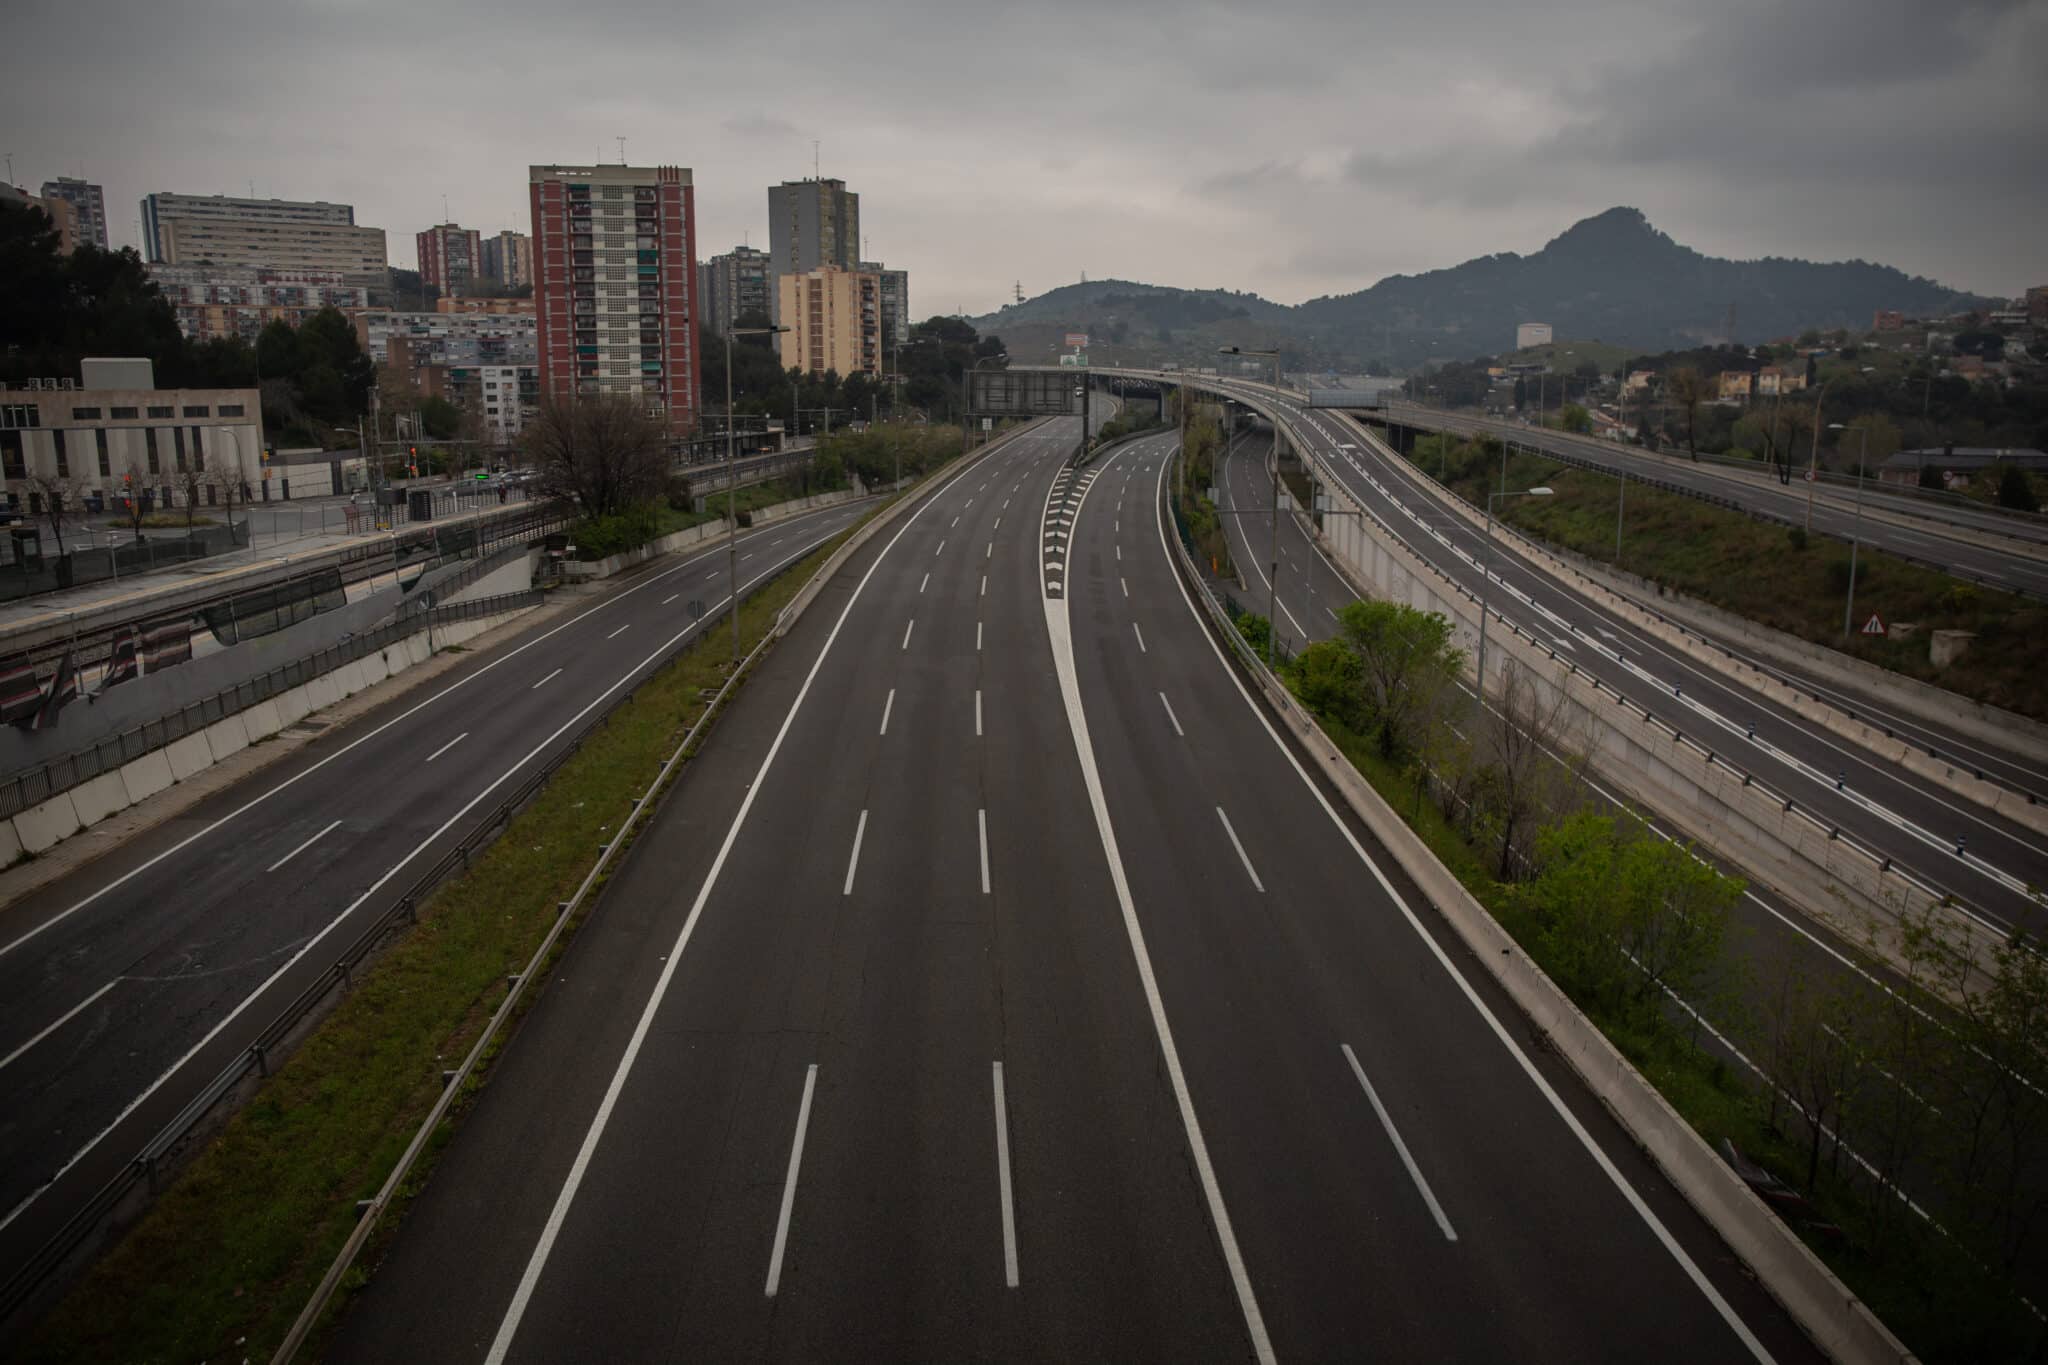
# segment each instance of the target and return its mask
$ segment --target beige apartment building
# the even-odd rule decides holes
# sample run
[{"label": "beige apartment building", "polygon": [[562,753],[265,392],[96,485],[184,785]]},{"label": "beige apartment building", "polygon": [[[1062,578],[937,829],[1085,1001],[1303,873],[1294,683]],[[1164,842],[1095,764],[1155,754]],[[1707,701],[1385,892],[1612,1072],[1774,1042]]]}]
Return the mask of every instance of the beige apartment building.
[{"label": "beige apartment building", "polygon": [[824,268],[798,274],[783,274],[777,278],[780,323],[789,329],[780,336],[780,356],[784,368],[799,368],[816,375],[831,371],[843,377],[856,373],[879,375],[882,367],[881,278],[875,273]]}]

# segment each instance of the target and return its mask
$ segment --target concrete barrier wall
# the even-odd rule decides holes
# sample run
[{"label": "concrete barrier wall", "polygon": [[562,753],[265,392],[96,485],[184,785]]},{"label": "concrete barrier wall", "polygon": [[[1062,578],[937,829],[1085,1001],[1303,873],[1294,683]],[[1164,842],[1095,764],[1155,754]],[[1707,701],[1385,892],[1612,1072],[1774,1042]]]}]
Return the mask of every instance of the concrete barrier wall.
[{"label": "concrete barrier wall", "polygon": [[[1833,1361],[1902,1365],[1915,1357],[1730,1168],[1508,935],[1341,754],[1315,721],[1270,673],[1254,663],[1253,676],[1266,702],[1338,793],[1470,950],[1470,961],[1481,965],[1700,1215]],[[1220,632],[1229,632],[1210,600],[1201,594]],[[1184,576],[1194,576],[1184,553],[1180,559]]]},{"label": "concrete barrier wall", "polygon": [[639,547],[596,561],[568,560],[563,567],[565,577],[577,581],[603,579],[663,554],[724,535],[725,525],[721,520],[701,524],[657,539]]},{"label": "concrete barrier wall", "polygon": [[752,525],[759,526],[769,524],[805,512],[842,504],[867,495],[864,490],[841,490],[833,492],[794,499],[756,510],[751,515]]},{"label": "concrete barrier wall", "polygon": [[[1543,545],[1496,521],[1495,534],[1511,540],[1522,554],[1594,596],[1644,634],[1802,718],[1927,781],[2035,831],[2048,835],[2048,808],[2002,785],[1979,778],[1965,765],[1930,755],[1927,751],[1730,655],[1671,616],[1710,613],[1718,632],[1759,653],[1819,673],[1823,680],[1875,691],[1900,710],[1928,722],[1949,725],[1994,746],[2027,755],[2048,766],[2048,727],[1750,622],[1726,612],[1682,599],[1661,598],[1657,608],[1646,608],[1617,586],[1618,581],[1632,582],[1653,595],[1658,585],[1596,566],[1581,557]],[[1475,526],[1484,524],[1484,514],[1453,495],[1451,507]],[[1388,459],[1401,458],[1368,432],[1365,438]]]},{"label": "concrete barrier wall", "polygon": [[[41,853],[70,836],[197,774],[255,743],[274,736],[306,716],[431,658],[423,632],[290,689],[73,788],[0,823],[0,867],[24,855]],[[434,628],[437,649],[465,642],[531,609],[522,609]]]}]

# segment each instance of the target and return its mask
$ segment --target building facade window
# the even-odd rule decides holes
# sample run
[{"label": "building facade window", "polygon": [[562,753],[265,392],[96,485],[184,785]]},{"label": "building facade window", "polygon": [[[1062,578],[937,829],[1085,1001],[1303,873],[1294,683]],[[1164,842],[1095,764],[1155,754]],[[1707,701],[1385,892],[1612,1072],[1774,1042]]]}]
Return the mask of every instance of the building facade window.
[{"label": "building facade window", "polygon": [[115,406],[109,409],[111,420],[135,420],[139,417],[138,408],[131,406]]},{"label": "building facade window", "polygon": [[184,405],[181,413],[185,417],[206,417],[210,415],[209,405]]},{"label": "building facade window", "polygon": [[181,472],[185,470],[187,455],[184,429],[180,428],[173,428],[172,432],[174,440],[174,468]]},{"label": "building facade window", "polygon": [[102,415],[102,409],[96,406],[88,407],[73,407],[72,412],[73,421],[95,421],[100,419]]},{"label": "building facade window", "polygon": [[232,417],[237,418],[244,416],[244,406],[239,404],[224,404],[219,407],[218,415],[224,418]]},{"label": "building facade window", "polygon": [[40,424],[39,406],[35,404],[9,403],[0,406],[0,425],[9,428],[37,428]]},{"label": "building facade window", "polygon": [[103,429],[95,429],[94,433],[96,440],[98,470],[101,477],[110,479],[112,475],[107,432]]},{"label": "building facade window", "polygon": [[70,477],[70,472],[65,430],[57,428],[51,431],[54,439],[55,467],[57,477],[61,479]]},{"label": "building facade window", "polygon": [[161,472],[159,448],[156,428],[144,428],[148,473],[157,474]]},{"label": "building facade window", "polygon": [[18,432],[11,428],[0,428],[0,473],[9,479],[25,479],[26,475],[22,438]]},{"label": "building facade window", "polygon": [[149,405],[147,411],[147,416],[151,418],[170,418],[175,416],[175,409],[173,405]]}]

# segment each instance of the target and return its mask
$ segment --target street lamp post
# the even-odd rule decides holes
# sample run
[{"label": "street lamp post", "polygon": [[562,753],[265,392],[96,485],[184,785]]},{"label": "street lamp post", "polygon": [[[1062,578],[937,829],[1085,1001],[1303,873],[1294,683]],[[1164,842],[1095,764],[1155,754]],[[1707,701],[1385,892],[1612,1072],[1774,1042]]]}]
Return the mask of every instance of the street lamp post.
[{"label": "street lamp post", "polygon": [[732,663],[735,671],[740,660],[739,589],[737,574],[737,535],[736,496],[737,474],[732,372],[733,364],[733,340],[735,336],[768,336],[790,331],[787,327],[771,326],[765,328],[727,329],[725,336],[725,362],[728,510],[729,531],[728,545],[730,588],[729,602],[732,630]]},{"label": "street lamp post", "polygon": [[1512,492],[1496,491],[1488,495],[1485,547],[1482,572],[1481,615],[1477,667],[1478,693],[1483,705],[1484,700],[1487,633],[1492,573],[1491,564],[1493,543],[1494,505],[1503,498],[1529,496],[1544,497],[1550,496],[1554,490],[1546,486],[1537,486],[1529,489]]},{"label": "street lamp post", "polygon": [[1219,353],[1244,357],[1271,357],[1273,364],[1273,388],[1275,395],[1275,418],[1273,422],[1271,540],[1270,559],[1268,629],[1268,664],[1272,665],[1276,656],[1275,645],[1277,638],[1278,518],[1280,499],[1279,463],[1281,456],[1280,438],[1281,434],[1277,403],[1280,386],[1280,349],[1248,350],[1235,346],[1219,348]]},{"label": "street lamp post", "polygon": [[[1855,515],[1852,524],[1852,559],[1845,602],[1844,631],[1845,640],[1851,635],[1853,628],[1853,609],[1860,537],[1860,522],[1864,477],[1863,471],[1869,428],[1865,427],[1855,428],[1859,438],[1855,508]],[[1839,423],[1829,424],[1829,430],[1845,431],[1850,429]]]},{"label": "street lamp post", "polygon": [[[1818,480],[1818,449],[1821,427],[1822,404],[1827,387],[1834,382],[1834,377],[1821,382],[1816,391],[1813,440],[1811,445],[1805,529],[1810,533],[1812,529],[1815,487]],[[1859,373],[1866,374],[1874,372],[1875,366],[1860,367]]]}]

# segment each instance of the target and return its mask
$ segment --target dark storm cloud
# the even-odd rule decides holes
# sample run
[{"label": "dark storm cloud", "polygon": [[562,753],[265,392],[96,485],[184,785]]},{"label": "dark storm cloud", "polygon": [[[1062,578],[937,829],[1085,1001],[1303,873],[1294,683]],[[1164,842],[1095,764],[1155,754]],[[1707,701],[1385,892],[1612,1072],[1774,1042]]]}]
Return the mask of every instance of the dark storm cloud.
[{"label": "dark storm cloud", "polygon": [[[1865,256],[1981,291],[2008,292],[2048,277],[2039,236],[2048,123],[2033,62],[2048,46],[2048,0],[1734,0],[1572,0],[1544,7],[1448,0],[1420,6],[1301,0],[1261,6],[1191,0],[1048,1],[1028,6],[877,0],[857,8],[794,0],[682,8],[664,0],[492,3],[50,3],[28,0],[10,10],[10,78],[0,90],[0,118],[22,182],[81,172],[106,184],[116,236],[133,239],[134,202],[149,190],[247,192],[354,202],[360,221],[386,228],[394,262],[411,263],[413,232],[449,213],[483,230],[525,226],[527,164],[616,158],[693,168],[702,255],[765,238],[765,186],[819,169],[860,190],[869,253],[912,270],[916,311],[992,308],[1019,281],[1031,293],[1089,275],[1251,288],[1289,301],[1502,249],[1532,250],[1581,216],[1629,202],[1679,240],[1722,255]],[[113,97],[76,98],[81,79]]]}]

